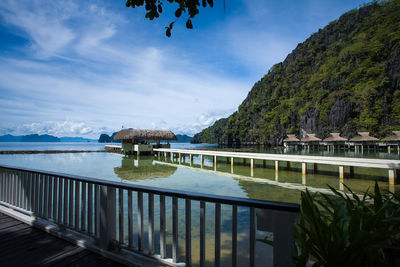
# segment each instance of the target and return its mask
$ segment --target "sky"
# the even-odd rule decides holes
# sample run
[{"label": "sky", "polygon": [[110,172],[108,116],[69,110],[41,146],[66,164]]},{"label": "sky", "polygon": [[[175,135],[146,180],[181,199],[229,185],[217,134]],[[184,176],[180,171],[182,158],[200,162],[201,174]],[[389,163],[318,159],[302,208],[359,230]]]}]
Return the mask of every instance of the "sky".
[{"label": "sky", "polygon": [[200,8],[200,12],[193,20],[194,30],[185,29],[185,19],[178,20],[173,29],[171,38],[165,37],[165,27],[174,20],[174,12],[177,6],[165,3],[162,15],[159,19],[151,21],[144,17],[144,8],[126,8],[124,0],[69,0],[65,1],[31,0],[0,0],[0,135],[50,134],[57,136],[77,136],[97,139],[101,133],[110,134],[123,128],[154,129],[169,129],[178,134],[192,135],[211,125],[215,120],[226,117],[235,112],[254,84],[262,78],[274,64],[281,62],[297,45],[347,11],[361,6],[368,1],[356,0],[225,0],[225,12],[222,0],[214,0],[214,8]]}]

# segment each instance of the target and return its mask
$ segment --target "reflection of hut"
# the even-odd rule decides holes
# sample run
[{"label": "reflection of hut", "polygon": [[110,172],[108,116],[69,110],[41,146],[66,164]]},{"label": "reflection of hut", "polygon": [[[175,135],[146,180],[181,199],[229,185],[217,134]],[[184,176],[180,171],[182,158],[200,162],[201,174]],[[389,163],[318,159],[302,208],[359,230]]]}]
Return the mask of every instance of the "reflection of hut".
[{"label": "reflection of hut", "polygon": [[385,138],[381,140],[384,141],[387,145],[388,151],[390,154],[391,148],[392,147],[396,147],[397,145],[397,150],[400,154],[400,131],[392,131],[393,133],[393,135]]},{"label": "reflection of hut", "polygon": [[320,142],[323,140],[315,136],[315,134],[311,134],[307,133],[305,137],[302,139],[301,140],[301,141],[305,147],[306,146],[309,151],[311,145],[313,148],[315,144],[316,145],[319,146],[319,142]]},{"label": "reflection of hut", "polygon": [[294,146],[298,145],[298,144],[300,140],[294,135],[296,134],[289,134],[286,136],[288,137],[283,140],[283,142],[285,147]]},{"label": "reflection of hut", "polygon": [[[156,142],[156,147],[170,148],[169,140],[177,140],[177,138],[172,131],[164,130],[143,130],[135,129],[129,128],[131,129],[124,129],[120,131],[115,135],[114,140],[122,140],[122,148],[125,154],[133,154],[135,151],[138,155],[143,152],[147,153],[151,153],[153,148],[152,142]],[[165,140],[169,143],[165,144],[161,144],[159,143],[164,140]]]},{"label": "reflection of hut", "polygon": [[361,151],[363,151],[365,145],[368,149],[370,145],[373,145],[375,147],[377,141],[379,141],[379,139],[371,136],[370,137],[369,132],[358,132],[359,136],[353,137],[355,138],[350,139],[350,142],[353,142],[355,150],[355,151],[359,151],[360,146],[361,147]]},{"label": "reflection of hut", "polygon": [[166,178],[172,175],[176,171],[177,167],[159,164],[153,164],[153,157],[148,157],[137,159],[130,156],[126,156],[122,158],[121,167],[115,167],[114,172],[118,177],[124,180],[136,181],[140,180],[158,178]]},{"label": "reflection of hut", "polygon": [[345,144],[346,141],[348,141],[348,139],[340,136],[340,133],[330,133],[330,136],[327,138],[323,140],[326,144],[329,152],[330,149],[335,150],[335,146],[339,148],[340,150],[340,146]]}]

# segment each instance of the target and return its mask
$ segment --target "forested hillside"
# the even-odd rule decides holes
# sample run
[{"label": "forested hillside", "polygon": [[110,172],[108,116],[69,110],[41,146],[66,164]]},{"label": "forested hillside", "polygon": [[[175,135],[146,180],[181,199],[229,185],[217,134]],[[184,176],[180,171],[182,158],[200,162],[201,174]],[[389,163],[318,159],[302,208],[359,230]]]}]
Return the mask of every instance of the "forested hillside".
[{"label": "forested hillside", "polygon": [[287,134],[303,135],[305,131],[314,133],[323,138],[333,131],[340,132],[345,136],[354,136],[358,130],[370,131],[373,136],[382,137],[394,130],[400,130],[400,0],[393,1],[375,2],[359,9],[350,11],[312,35],[289,54],[284,61],[273,66],[263,78],[255,84],[236,112],[227,118],[219,120],[213,125],[194,136],[192,142],[216,143],[234,145],[249,143],[279,145]]}]

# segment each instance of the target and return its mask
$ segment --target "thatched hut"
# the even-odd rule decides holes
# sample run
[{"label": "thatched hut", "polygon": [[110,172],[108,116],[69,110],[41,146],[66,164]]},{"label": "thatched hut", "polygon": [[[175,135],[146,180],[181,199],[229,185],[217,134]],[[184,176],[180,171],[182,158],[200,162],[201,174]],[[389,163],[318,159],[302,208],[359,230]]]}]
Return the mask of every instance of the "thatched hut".
[{"label": "thatched hut", "polygon": [[393,133],[393,135],[382,139],[386,144],[388,149],[389,154],[391,150],[391,147],[397,147],[398,152],[400,152],[400,131],[392,131]]},{"label": "thatched hut", "polygon": [[340,146],[346,144],[344,143],[348,141],[348,139],[340,136],[340,133],[330,133],[330,135],[329,137],[324,139],[323,142],[325,142],[326,145],[329,151],[331,148],[334,152],[336,145],[340,150]]},{"label": "thatched hut", "polygon": [[363,151],[365,145],[368,149],[372,144],[375,148],[376,144],[376,142],[380,140],[379,139],[371,136],[369,134],[371,133],[367,132],[358,132],[358,135],[360,135],[355,137],[351,139],[350,138],[350,142],[353,142],[354,146],[354,147],[356,151],[361,147],[361,151]]},{"label": "thatched hut", "polygon": [[[173,132],[168,130],[146,130],[134,129],[130,128],[128,129],[124,129],[119,131],[114,137],[115,140],[122,140],[122,148],[125,154],[133,154],[135,151],[138,155],[142,152],[151,153],[153,148],[153,142],[156,142],[156,147],[163,147],[170,148],[169,141],[172,140],[177,140],[177,138]],[[166,140],[168,144],[160,144],[160,142]]]},{"label": "thatched hut", "polygon": [[301,142],[306,143],[318,143],[323,140],[315,136],[317,134],[309,134],[307,133],[305,137],[301,139]]},{"label": "thatched hut", "polygon": [[289,134],[286,136],[288,137],[283,140],[283,142],[285,147],[291,146],[295,146],[298,145],[298,144],[300,140],[294,135],[296,134]]},{"label": "thatched hut", "polygon": [[311,134],[307,133],[305,137],[301,139],[301,143],[302,142],[304,146],[306,146],[309,151],[311,145],[313,148],[315,144],[316,145],[319,147],[319,143],[323,140],[315,136],[317,134]]}]

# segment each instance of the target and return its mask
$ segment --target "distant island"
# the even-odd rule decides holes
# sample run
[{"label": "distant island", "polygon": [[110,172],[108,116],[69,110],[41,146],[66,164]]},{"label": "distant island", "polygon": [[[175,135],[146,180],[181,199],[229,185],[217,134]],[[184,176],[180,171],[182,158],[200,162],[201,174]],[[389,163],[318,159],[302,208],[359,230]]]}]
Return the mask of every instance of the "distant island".
[{"label": "distant island", "polygon": [[[115,132],[110,136],[107,134],[101,134],[98,140],[99,143],[121,143],[121,140],[114,140],[114,136],[115,136],[117,132]],[[173,140],[169,142],[174,143],[190,143],[192,139],[193,138],[189,136],[184,134],[183,135],[179,134],[176,135],[177,139],[178,140]]]},{"label": "distant island", "polygon": [[8,134],[6,135],[0,136],[0,142],[98,142],[96,141],[98,140],[79,137],[56,137],[51,135],[43,134],[45,135],[34,134],[19,136],[15,136]]}]

